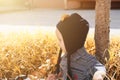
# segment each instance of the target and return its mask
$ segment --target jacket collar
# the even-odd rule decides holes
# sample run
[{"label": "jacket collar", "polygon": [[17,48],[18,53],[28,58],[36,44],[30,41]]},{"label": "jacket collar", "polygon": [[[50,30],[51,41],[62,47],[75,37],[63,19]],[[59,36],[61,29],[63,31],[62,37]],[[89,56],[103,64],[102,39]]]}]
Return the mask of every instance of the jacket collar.
[{"label": "jacket collar", "polygon": [[79,59],[81,57],[85,56],[87,53],[86,49],[83,47],[79,49],[78,50],[70,56],[72,57],[70,58],[73,58],[73,60]]}]

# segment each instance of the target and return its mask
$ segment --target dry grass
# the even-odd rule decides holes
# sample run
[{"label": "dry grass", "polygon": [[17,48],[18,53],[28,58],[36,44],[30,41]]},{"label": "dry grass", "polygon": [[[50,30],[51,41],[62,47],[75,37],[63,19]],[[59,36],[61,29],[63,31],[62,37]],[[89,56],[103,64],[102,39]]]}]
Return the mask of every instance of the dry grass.
[{"label": "dry grass", "polygon": [[[109,47],[110,58],[108,62],[107,62],[105,66],[106,66],[107,72],[107,79],[110,80],[119,80],[120,78],[120,36],[111,36],[110,41],[110,49]],[[95,52],[95,44],[93,39],[94,39],[93,35],[89,35],[87,41],[86,40],[86,45],[85,45],[89,53],[94,54]]]},{"label": "dry grass", "polygon": [[[37,32],[35,34],[31,34],[26,32],[27,33],[23,32],[18,33],[11,33],[7,35],[5,35],[1,33],[0,36],[0,76],[1,78],[10,77],[15,78],[17,75],[24,74],[28,73],[29,75],[36,76],[39,78],[45,78],[47,74],[52,72],[54,68],[55,63],[57,58],[56,59],[57,54],[59,51],[59,49],[56,38],[54,34]],[[111,39],[110,47],[109,51],[111,55],[111,57],[109,61],[106,65],[107,70],[108,74],[107,75],[109,79],[110,80],[119,80],[120,78],[120,38],[114,37],[112,38]],[[95,48],[93,40],[93,36],[89,36],[86,42],[86,47],[89,52],[93,54],[95,52]]]},{"label": "dry grass", "polygon": [[[33,74],[39,67],[49,63],[49,60],[53,59],[54,56],[56,56],[56,54],[59,48],[58,47],[55,40],[56,38],[51,34],[47,35],[49,34],[38,33],[34,34],[26,33],[11,33],[7,35],[5,35],[1,34],[0,37],[0,68],[0,72],[2,77],[14,77],[21,74],[26,74],[27,72],[31,74]],[[39,75],[39,77],[44,77],[41,75]]]},{"label": "dry grass", "polygon": [[110,52],[110,57],[111,55],[110,59],[106,65],[107,70],[108,74],[107,73],[109,80],[119,80],[120,78],[120,37],[113,37],[111,40],[109,52]]}]

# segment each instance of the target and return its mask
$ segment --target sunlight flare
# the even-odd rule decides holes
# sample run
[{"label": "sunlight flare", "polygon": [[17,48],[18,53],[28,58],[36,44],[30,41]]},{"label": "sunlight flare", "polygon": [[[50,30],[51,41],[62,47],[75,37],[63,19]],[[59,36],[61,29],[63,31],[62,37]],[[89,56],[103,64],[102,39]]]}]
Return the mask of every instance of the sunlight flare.
[{"label": "sunlight flare", "polygon": [[40,32],[45,33],[47,32],[54,33],[55,29],[54,27],[46,26],[40,26],[42,27],[38,26],[30,26],[26,25],[28,26],[23,25],[19,26],[20,25],[0,25],[0,33],[8,35],[7,34],[14,32],[12,33],[22,33],[20,32],[25,33],[27,33],[34,34],[40,31]]}]

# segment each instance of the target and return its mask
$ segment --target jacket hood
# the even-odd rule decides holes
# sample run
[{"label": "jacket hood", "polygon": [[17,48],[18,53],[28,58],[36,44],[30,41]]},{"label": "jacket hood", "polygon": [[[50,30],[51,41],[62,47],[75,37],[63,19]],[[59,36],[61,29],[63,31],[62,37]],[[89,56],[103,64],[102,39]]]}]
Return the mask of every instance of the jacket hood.
[{"label": "jacket hood", "polygon": [[67,53],[71,54],[75,52],[77,50],[84,46],[84,45],[87,35],[89,29],[89,25],[87,21],[80,16],[79,14],[75,13],[73,14],[72,14],[68,17],[63,20],[64,21],[59,21],[57,25],[57,28],[60,32],[63,38],[63,39]]}]

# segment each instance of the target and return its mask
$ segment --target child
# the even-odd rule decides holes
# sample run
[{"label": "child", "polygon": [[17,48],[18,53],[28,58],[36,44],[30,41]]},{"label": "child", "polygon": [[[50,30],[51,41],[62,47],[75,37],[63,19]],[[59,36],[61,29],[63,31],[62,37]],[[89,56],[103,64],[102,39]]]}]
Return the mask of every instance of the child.
[{"label": "child", "polygon": [[62,19],[57,25],[56,33],[59,43],[60,46],[63,52],[64,50],[65,54],[60,58],[61,54],[59,56],[58,62],[57,64],[61,66],[59,67],[58,65],[57,70],[57,76],[56,74],[52,74],[48,75],[48,76],[47,80],[55,80],[62,76],[62,80],[103,80],[106,74],[106,70],[104,66],[93,56],[87,53],[86,49],[84,48],[84,44],[86,39],[89,28],[89,26],[88,22],[79,15],[76,13],[74,13],[69,16],[65,16],[65,18],[62,18]]}]

